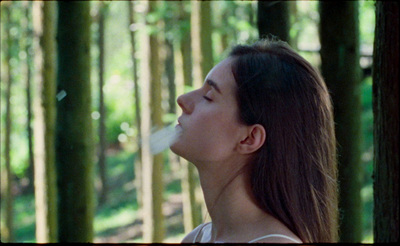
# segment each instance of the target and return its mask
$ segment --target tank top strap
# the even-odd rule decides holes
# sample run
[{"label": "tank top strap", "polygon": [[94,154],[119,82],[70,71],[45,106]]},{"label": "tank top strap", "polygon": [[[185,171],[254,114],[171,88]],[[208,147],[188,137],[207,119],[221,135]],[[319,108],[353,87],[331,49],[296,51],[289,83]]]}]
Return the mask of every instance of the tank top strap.
[{"label": "tank top strap", "polygon": [[284,238],[292,241],[295,243],[302,243],[302,242],[288,236],[280,234],[270,234],[268,235],[264,235],[266,236],[259,237],[248,242],[249,243],[253,243],[258,241],[262,239],[274,237]]},{"label": "tank top strap", "polygon": [[199,237],[201,234],[201,233],[205,227],[211,223],[212,222],[207,222],[209,223],[205,223],[198,226],[199,229],[198,230],[194,238],[193,243],[200,242],[201,242],[201,237],[199,242]]}]

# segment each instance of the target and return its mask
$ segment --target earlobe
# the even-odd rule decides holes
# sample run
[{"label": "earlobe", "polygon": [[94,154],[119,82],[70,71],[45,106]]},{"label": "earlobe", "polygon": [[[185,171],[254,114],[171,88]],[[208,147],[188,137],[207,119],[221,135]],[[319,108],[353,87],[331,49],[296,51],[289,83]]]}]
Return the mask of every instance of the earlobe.
[{"label": "earlobe", "polygon": [[238,148],[239,152],[243,154],[250,154],[258,150],[264,144],[266,136],[266,134],[265,130],[263,126],[259,124],[254,124],[256,125],[249,126],[246,137],[240,141]]}]

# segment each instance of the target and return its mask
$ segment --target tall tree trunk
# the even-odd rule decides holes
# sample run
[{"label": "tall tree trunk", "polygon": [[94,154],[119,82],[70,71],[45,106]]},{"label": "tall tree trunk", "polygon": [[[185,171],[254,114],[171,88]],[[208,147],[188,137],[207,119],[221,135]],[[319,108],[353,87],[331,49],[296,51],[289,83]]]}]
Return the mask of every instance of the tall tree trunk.
[{"label": "tall tree trunk", "polygon": [[36,90],[38,96],[35,102],[35,166],[34,170],[35,176],[35,196],[36,218],[36,237],[38,243],[57,242],[57,201],[55,159],[55,131],[56,109],[55,99],[56,85],[56,56],[55,26],[56,14],[56,2],[35,2],[34,5],[35,28],[36,50],[35,62],[37,71],[36,81],[38,86]]},{"label": "tall tree trunk", "polygon": [[[190,27],[191,43],[191,48],[193,61],[192,65],[193,71],[193,87],[196,89],[201,87],[204,82],[204,80],[208,73],[211,69],[213,65],[212,50],[212,42],[211,35],[212,27],[211,29],[212,22],[211,24],[210,2],[196,1],[191,1],[191,15],[190,19],[191,23]],[[201,213],[204,218],[208,212],[203,197],[199,197],[199,201],[201,204]],[[208,20],[204,19],[208,18]]]},{"label": "tall tree trunk", "polygon": [[[297,7],[297,1],[295,0],[293,1],[288,1],[288,5],[290,21],[290,26],[293,26],[293,24],[300,22]],[[289,31],[289,43],[293,49],[298,50],[298,45],[300,30],[292,30],[294,31],[294,35],[290,36],[290,28]]]},{"label": "tall tree trunk", "polygon": [[211,1],[200,1],[200,37],[201,55],[201,59],[200,61],[202,74],[201,75],[203,82],[205,78],[214,65],[213,52],[212,33],[213,29],[212,22],[212,16]]},{"label": "tall tree trunk", "polygon": [[[152,166],[153,158],[150,151],[151,114],[150,103],[150,63],[149,53],[150,55],[150,48],[149,35],[145,34],[140,35],[141,48],[139,51],[139,55],[141,58],[140,65],[141,76],[140,74],[141,90],[141,119],[140,126],[142,139],[140,139],[141,145],[142,187],[141,187],[143,201],[142,199],[143,206],[141,206],[143,222],[143,241],[150,243],[152,240],[153,228],[152,205],[153,202],[151,194],[152,194],[151,188],[152,182]],[[148,13],[149,3],[145,2],[143,5],[145,9],[145,13]]]},{"label": "tall tree trunk", "polygon": [[290,41],[289,31],[290,31],[289,5],[289,1],[258,1],[258,22],[257,22],[259,33],[259,37],[263,38],[271,34],[278,37],[281,40],[288,42]]},{"label": "tall tree trunk", "polygon": [[[200,24],[199,28],[200,34],[200,56],[201,74],[200,78],[201,80],[201,84],[203,84],[205,79],[207,75],[214,66],[213,52],[212,31],[213,30],[212,23],[212,16],[211,1],[199,1],[200,7],[199,12]],[[205,202],[203,202],[201,208],[203,216],[208,213]],[[189,176],[191,171],[189,171],[188,174]]]},{"label": "tall tree trunk", "polygon": [[[159,54],[159,43],[156,35],[150,35],[150,51],[151,81],[151,109],[152,115],[151,119],[153,128],[160,129],[163,127],[162,114],[163,116],[161,94],[161,78]],[[163,157],[162,152],[153,156],[152,185],[153,208],[154,232],[152,239],[152,242],[162,242],[165,233],[163,213],[162,214],[163,192],[163,180],[162,176],[163,168]],[[154,4],[155,3],[150,3],[150,6]]]},{"label": "tall tree trunk", "polygon": [[361,72],[359,64],[359,33],[358,10],[358,2],[353,1],[345,2],[331,2],[321,1],[319,6],[320,18],[320,25],[319,30],[320,34],[321,48],[320,52],[321,58],[321,68],[323,76],[331,93],[334,107],[334,114],[336,125],[336,138],[338,143],[339,195],[340,224],[339,235],[341,242],[361,242],[362,238],[362,205],[361,200],[362,172],[360,156],[361,122],[361,101],[359,88],[361,80],[360,78]]},{"label": "tall tree trunk", "polygon": [[190,29],[192,54],[193,56],[193,84],[194,88],[200,88],[203,83],[203,78],[201,66],[202,54],[201,46],[200,21],[201,17],[200,12],[200,1],[191,1],[191,22]]},{"label": "tall tree trunk", "polygon": [[[164,71],[166,76],[168,92],[168,108],[167,112],[170,114],[176,114],[176,85],[175,80],[176,76],[175,71],[175,54],[174,41],[175,37],[171,37],[170,33],[173,31],[173,28],[176,23],[176,15],[171,15],[163,18],[164,22],[164,42],[163,46],[165,50],[165,54]],[[164,2],[163,4],[167,10],[173,12],[177,6],[178,2]],[[170,9],[167,7],[170,6]]]},{"label": "tall tree trunk", "polygon": [[[219,25],[222,30],[220,33],[221,33],[221,52],[226,52],[227,49],[230,48],[230,44],[231,42],[236,43],[237,41],[237,29],[231,25],[227,25],[227,21],[230,16],[236,16],[237,3],[234,1],[226,1],[225,4],[222,14],[219,19]],[[248,18],[250,22],[250,15]]]},{"label": "tall tree trunk", "polygon": [[374,50],[373,81],[373,102],[374,124],[374,231],[374,241],[378,243],[399,242],[399,140],[399,45],[399,6],[398,2],[390,1],[376,1],[376,21]]},{"label": "tall tree trunk", "polygon": [[188,233],[201,223],[201,213],[200,213],[196,198],[196,178],[194,165],[185,160],[181,158],[181,163],[183,171],[182,186],[182,199],[183,203],[184,223],[185,233]]},{"label": "tall tree trunk", "polygon": [[[166,52],[165,65],[165,69],[168,85],[168,105],[169,105],[168,109],[168,113],[172,114],[176,114],[176,95],[175,74],[175,70],[174,65],[175,61],[174,52],[174,48],[173,41],[168,39],[169,38],[165,38],[165,46]],[[166,23],[166,26],[170,25],[174,25],[171,23]]]},{"label": "tall tree trunk", "polygon": [[[201,214],[199,211],[195,195],[196,183],[196,179],[195,172],[193,164],[189,163],[185,159],[180,158],[180,162],[183,170],[183,175],[181,183],[182,187],[182,195],[183,209],[184,225],[185,233],[188,233],[201,223]],[[182,30],[186,32],[182,34],[180,42],[180,49],[184,87],[193,87],[192,70],[192,63],[191,40],[190,29],[188,30]],[[188,25],[183,25],[190,27],[190,13],[186,12],[185,9],[184,2],[180,2],[180,16],[179,18],[181,22],[188,22]]]},{"label": "tall tree trunk", "polygon": [[4,242],[12,242],[14,239],[13,216],[13,195],[12,193],[13,179],[11,171],[11,158],[10,154],[11,148],[11,134],[12,128],[11,109],[11,100],[10,102],[13,80],[10,62],[12,57],[11,49],[12,43],[12,39],[10,34],[11,24],[11,3],[6,4],[2,3],[2,7],[5,23],[4,25],[6,30],[4,39],[6,43],[6,54],[5,83],[6,90],[5,93],[5,99],[6,109],[5,116],[6,120],[5,125],[4,148],[5,170],[2,170],[1,175],[1,198],[2,218],[4,221],[4,227],[2,224],[1,239]]},{"label": "tall tree trunk", "polygon": [[[137,69],[136,54],[135,30],[136,31],[135,25],[138,25],[135,21],[134,10],[134,1],[128,1],[129,18],[131,46],[131,52],[132,56],[131,56],[133,67],[134,96],[135,106],[134,113],[135,111],[135,121],[137,129],[137,135],[136,139],[138,139],[137,143],[142,139],[141,130],[140,96],[139,90]],[[137,146],[137,156],[134,161],[135,182],[137,203],[138,203],[139,207],[143,207],[142,177],[142,157],[141,159],[142,152],[140,143]]]},{"label": "tall tree trunk", "polygon": [[27,171],[27,176],[29,181],[28,188],[29,192],[34,193],[34,159],[33,140],[32,117],[32,96],[31,91],[32,85],[31,87],[32,81],[32,61],[30,53],[31,53],[32,47],[31,43],[33,38],[33,34],[31,22],[32,22],[31,11],[32,13],[32,2],[25,2],[24,6],[25,6],[25,16],[23,25],[25,29],[26,36],[25,40],[26,64],[26,95],[27,101],[26,99],[27,113],[27,125],[28,147],[28,159],[29,165]]},{"label": "tall tree trunk", "polygon": [[212,46],[212,24],[211,17],[212,15],[211,10],[210,1],[191,1],[192,6],[191,25],[191,35],[193,54],[193,60],[194,68],[193,66],[194,87],[197,88],[201,86],[205,78],[208,73],[212,68],[214,64]]},{"label": "tall tree trunk", "polygon": [[58,182],[58,234],[60,242],[91,242],[93,237],[94,196],[93,177],[94,158],[91,112],[90,61],[90,2],[58,2],[58,32],[57,36],[58,46],[58,68],[57,85],[58,99],[57,106],[56,151],[57,174]]},{"label": "tall tree trunk", "polygon": [[[162,152],[151,157],[146,157],[149,163],[145,163],[143,158],[143,207],[144,211],[143,218],[144,227],[143,238],[145,242],[162,242],[165,233],[164,220],[162,212],[163,192],[162,174],[163,166]],[[149,37],[148,55],[149,57],[148,63],[150,88],[149,90],[151,101],[145,103],[150,103],[150,119],[147,119],[150,126],[160,130],[163,126],[162,118],[161,95],[161,77],[158,45],[158,38],[156,33],[152,32]],[[157,2],[151,1],[153,2],[149,2],[148,10],[148,14],[152,13],[157,8]],[[142,156],[150,154],[146,145],[146,151]],[[145,141],[147,146],[148,144],[148,138]],[[156,25],[156,23],[151,23],[149,24]],[[147,95],[142,96],[147,98]],[[149,130],[148,125],[146,130]],[[142,147],[144,150],[145,146]]]},{"label": "tall tree trunk", "polygon": [[99,151],[98,156],[99,160],[98,164],[101,183],[101,188],[99,200],[99,204],[103,204],[107,201],[108,187],[106,165],[106,151],[107,147],[106,136],[106,123],[105,125],[106,117],[106,112],[104,100],[104,93],[103,89],[104,85],[104,75],[105,71],[104,66],[105,47],[104,43],[105,23],[107,7],[104,2],[100,2],[98,17],[99,27],[98,41],[99,55],[99,111],[100,115],[99,124]]}]

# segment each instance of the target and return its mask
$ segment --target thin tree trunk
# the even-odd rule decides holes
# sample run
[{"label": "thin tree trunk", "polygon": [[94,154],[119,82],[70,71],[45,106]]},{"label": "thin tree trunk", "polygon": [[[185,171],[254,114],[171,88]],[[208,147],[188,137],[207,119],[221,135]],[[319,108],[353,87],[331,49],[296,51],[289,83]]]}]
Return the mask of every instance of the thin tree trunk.
[{"label": "thin tree trunk", "polygon": [[[198,208],[196,199],[195,194],[196,183],[194,166],[192,164],[181,158],[180,157],[180,161],[183,171],[183,175],[181,183],[182,187],[182,192],[183,212],[185,233],[189,233],[191,231],[200,224],[201,214]],[[182,38],[180,44],[180,50],[182,67],[183,81],[184,87],[193,87],[192,70],[192,62],[191,39],[190,30],[186,30],[188,33],[183,33]],[[184,7],[184,3],[180,1],[180,21],[185,22],[189,22],[189,28],[190,26],[190,13],[185,12]]]},{"label": "thin tree trunk", "polygon": [[[190,29],[191,37],[191,47],[193,62],[193,87],[196,89],[201,87],[204,82],[204,80],[210,69],[212,68],[213,64],[214,63],[209,60],[213,61],[212,55],[207,55],[210,51],[210,46],[212,46],[211,31],[211,21],[210,19],[211,15],[209,7],[209,2],[207,3],[199,1],[191,1],[191,15],[190,19],[191,21]],[[204,219],[208,212],[204,201],[203,196],[198,196],[199,200],[198,202],[201,203],[201,207],[200,211]],[[203,19],[208,18],[208,21]]]},{"label": "thin tree trunk", "polygon": [[[289,1],[288,3],[289,15],[290,19],[289,20],[290,26],[293,26],[293,24],[300,22],[297,7],[297,0],[293,0],[295,1]],[[289,35],[289,40],[290,44],[293,49],[298,50],[298,45],[299,35],[301,30],[296,30],[292,36]],[[290,28],[289,30],[289,34],[290,34]]]},{"label": "thin tree trunk", "polygon": [[362,204],[361,200],[362,172],[360,155],[361,127],[361,96],[359,90],[361,79],[361,70],[359,64],[359,33],[358,10],[358,2],[353,1],[345,2],[329,2],[321,1],[319,6],[320,16],[320,34],[321,48],[320,52],[321,58],[321,68],[323,76],[331,93],[334,107],[334,114],[336,125],[336,137],[338,144],[338,156],[339,198],[340,222],[339,237],[341,242],[348,242],[359,243],[362,239]]},{"label": "thin tree trunk", "polygon": [[[170,35],[173,30],[174,25],[178,24],[176,18],[175,14],[163,18],[164,33],[164,41],[162,46],[165,50],[165,54],[164,71],[167,83],[168,97],[168,111],[167,109],[168,114],[176,114],[176,85],[175,78],[176,80],[175,67],[175,51],[174,42],[175,38]],[[163,2],[163,6],[170,12],[175,12],[175,8],[177,8],[179,3],[177,2]]]},{"label": "thin tree trunk", "polygon": [[[150,81],[151,85],[151,103],[150,103],[152,115],[151,116],[152,127],[160,130],[163,126],[162,116],[163,114],[162,108],[161,85],[160,56],[159,55],[159,41],[156,33],[150,35],[150,65],[151,77]],[[165,233],[163,213],[162,214],[163,192],[163,180],[162,176],[163,166],[163,158],[162,153],[153,156],[152,185],[153,206],[154,232],[152,238],[152,242],[162,242]],[[149,12],[155,11],[157,7],[158,2],[150,2]]]},{"label": "thin tree trunk", "polygon": [[[141,74],[140,78],[141,82],[141,126],[140,124],[141,132],[141,149],[142,171],[142,197],[143,206],[141,206],[143,222],[143,239],[145,243],[150,243],[152,239],[153,227],[152,205],[153,201],[151,196],[152,192],[151,188],[152,182],[152,166],[153,158],[150,151],[151,114],[150,103],[150,63],[149,53],[150,55],[150,46],[149,35],[143,33],[140,37],[141,49],[139,50],[141,59],[140,66],[141,64]],[[144,1],[143,6],[145,9],[145,13],[148,13],[149,3]]]},{"label": "thin tree trunk", "polygon": [[212,16],[211,1],[201,1],[200,4],[200,36],[201,56],[201,60],[200,60],[202,75],[201,77],[203,81],[207,75],[214,65],[213,55],[212,34],[213,27],[212,24]]},{"label": "thin tree trunk", "polygon": [[400,241],[399,232],[399,136],[399,68],[399,6],[398,2],[390,1],[376,1],[376,18],[373,73],[373,102],[374,124],[374,231],[374,241],[377,243],[394,243]]},{"label": "thin tree trunk", "polygon": [[[174,62],[175,64],[174,50],[174,46],[172,41],[167,38],[165,38],[166,57],[165,60],[165,70],[168,83],[168,105],[169,105],[168,109],[168,113],[172,114],[176,114],[176,105],[175,101],[176,97],[175,73]],[[166,23],[166,26],[171,25],[173,24],[171,23]]]},{"label": "thin tree trunk", "polygon": [[[157,34],[153,32],[149,37],[148,50],[147,48],[149,58],[148,62],[149,76],[149,80],[145,81],[144,84],[150,82],[150,88],[142,93],[150,93],[150,100],[142,103],[149,104],[150,108],[147,108],[148,105],[142,107],[150,111],[145,114],[150,114],[150,119],[147,118],[149,115],[142,115],[144,122],[146,116],[146,121],[150,126],[146,126],[142,125],[142,129],[148,130],[144,135],[143,133],[144,139],[143,143],[147,146],[142,146],[143,151],[147,152],[142,154],[143,162],[143,221],[144,225],[143,238],[145,242],[162,242],[165,233],[164,222],[162,211],[163,194],[162,173],[163,162],[162,153],[152,156],[149,152],[149,127],[152,126],[157,129],[161,129],[163,126],[162,118],[161,95],[161,77]],[[157,2],[149,2],[147,14],[152,13],[157,8]],[[143,98],[148,97],[148,95],[143,95]],[[145,164],[145,160],[150,162]],[[155,25],[157,23],[149,23]]]},{"label": "thin tree trunk", "polygon": [[103,89],[104,85],[104,75],[105,71],[104,66],[105,47],[104,43],[105,23],[107,7],[104,2],[100,2],[99,11],[99,32],[98,36],[99,58],[99,111],[100,115],[99,124],[99,151],[98,155],[99,161],[99,171],[101,183],[101,188],[99,200],[99,204],[104,204],[107,199],[108,189],[107,174],[106,165],[107,167],[106,158],[106,151],[107,147],[106,136],[106,127],[105,123],[106,119],[106,112],[104,98],[104,93]]},{"label": "thin tree trunk", "polygon": [[34,153],[33,140],[32,117],[32,96],[31,92],[32,68],[31,70],[32,61],[30,53],[32,48],[31,41],[33,38],[33,33],[31,24],[32,20],[31,14],[32,10],[32,2],[25,2],[25,11],[24,26],[26,34],[25,42],[26,62],[26,91],[27,105],[26,103],[27,109],[27,123],[28,145],[28,159],[29,165],[27,171],[27,176],[29,181],[28,188],[29,192],[34,192]]},{"label": "thin tree trunk", "polygon": [[289,33],[290,29],[289,6],[289,1],[258,1],[258,23],[259,37],[263,38],[271,34],[278,37],[279,39],[284,41],[289,42],[290,38]]},{"label": "thin tree trunk", "polygon": [[200,1],[191,1],[191,23],[190,27],[191,37],[191,44],[193,59],[193,88],[200,88],[203,83],[203,78],[201,66],[202,54],[201,48],[201,44],[200,25],[201,25],[200,20],[201,19],[200,12]]},{"label": "thin tree trunk", "polygon": [[38,243],[57,242],[57,205],[56,200],[57,194],[56,187],[55,152],[55,130],[56,108],[55,102],[56,80],[56,56],[55,58],[56,51],[55,34],[56,6],[56,2],[35,2],[34,6],[36,50],[35,61],[37,72],[36,80],[38,86],[36,91],[38,96],[35,102],[35,125],[34,129],[35,137],[35,196],[36,218],[36,239]]},{"label": "thin tree trunk", "polygon": [[143,206],[142,178],[142,155],[141,144],[138,142],[142,139],[141,128],[140,98],[137,69],[136,54],[135,30],[136,31],[135,25],[137,25],[134,18],[134,4],[133,0],[128,2],[129,18],[130,32],[132,55],[133,70],[134,92],[135,110],[134,108],[135,114],[135,121],[137,129],[137,136],[136,138],[138,143],[137,145],[137,156],[135,159],[134,164],[135,180],[136,194],[137,202],[140,208]]},{"label": "thin tree trunk", "polygon": [[182,186],[182,198],[183,202],[184,222],[185,233],[188,233],[201,223],[201,213],[199,213],[199,206],[197,205],[196,194],[196,181],[195,172],[193,164],[192,164],[185,160],[181,158],[181,163],[183,171]]},{"label": "thin tree trunk", "polygon": [[57,110],[56,149],[57,176],[58,180],[58,234],[60,242],[93,242],[93,218],[94,214],[93,159],[94,155],[91,110],[90,65],[90,2],[58,2],[58,32],[57,36],[58,46],[58,62],[57,91],[58,95]]}]

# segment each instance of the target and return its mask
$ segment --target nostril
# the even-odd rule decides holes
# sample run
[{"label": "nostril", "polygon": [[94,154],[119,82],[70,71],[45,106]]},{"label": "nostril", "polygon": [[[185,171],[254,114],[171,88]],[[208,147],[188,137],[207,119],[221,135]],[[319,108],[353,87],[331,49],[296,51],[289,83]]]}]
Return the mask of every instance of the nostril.
[{"label": "nostril", "polygon": [[177,102],[178,104],[181,108],[183,112],[183,113],[190,114],[193,109],[193,103],[187,95],[185,94],[186,95],[182,95],[177,98]]},{"label": "nostril", "polygon": [[185,111],[186,113],[186,109],[183,102],[183,99],[182,95],[178,97],[177,100],[177,104],[180,106],[184,113]]}]

